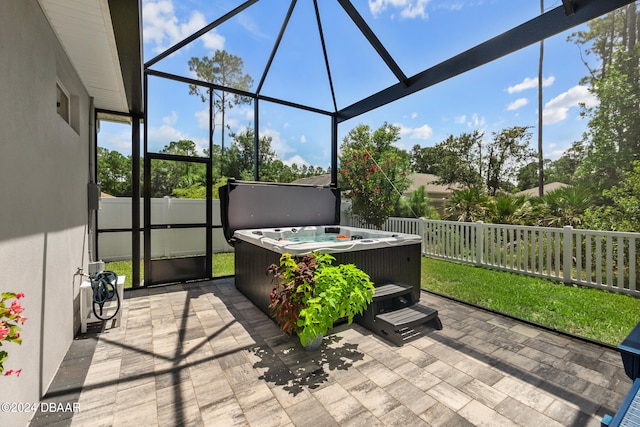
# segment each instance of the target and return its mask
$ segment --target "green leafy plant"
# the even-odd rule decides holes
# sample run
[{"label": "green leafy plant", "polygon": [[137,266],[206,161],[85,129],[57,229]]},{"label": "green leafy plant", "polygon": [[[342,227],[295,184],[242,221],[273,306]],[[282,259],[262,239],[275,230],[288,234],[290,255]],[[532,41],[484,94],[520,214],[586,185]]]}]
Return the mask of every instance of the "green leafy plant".
[{"label": "green leafy plant", "polygon": [[355,315],[363,312],[372,300],[375,288],[368,275],[352,264],[331,265],[335,258],[329,254],[315,253],[298,259],[286,253],[281,256],[279,265],[273,263],[267,270],[276,280],[271,296],[270,312],[283,331],[291,334],[296,333],[304,346],[318,336],[327,332],[337,320],[344,318],[351,324]]},{"label": "green leafy plant", "polygon": [[[17,326],[18,323],[23,324],[27,319],[20,314],[25,310],[18,300],[24,297],[23,293],[4,292],[0,301],[0,346],[5,342],[10,342],[21,345],[22,339],[19,332],[21,328]],[[4,363],[8,357],[8,353],[2,350],[0,353],[0,373],[4,373]],[[14,373],[19,377],[21,369],[16,371],[9,370],[3,374],[6,376]],[[9,304],[9,300],[14,300]]]}]

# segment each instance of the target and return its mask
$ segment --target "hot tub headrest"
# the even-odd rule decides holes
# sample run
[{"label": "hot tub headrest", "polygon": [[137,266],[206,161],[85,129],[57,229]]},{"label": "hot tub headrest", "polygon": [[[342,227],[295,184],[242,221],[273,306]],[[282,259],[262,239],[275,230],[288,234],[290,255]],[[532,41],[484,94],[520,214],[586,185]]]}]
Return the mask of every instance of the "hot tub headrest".
[{"label": "hot tub headrest", "polygon": [[227,185],[219,188],[222,225],[225,237],[230,244],[234,243],[232,237],[235,230],[246,229],[340,224],[340,190],[335,187],[327,187],[291,184],[249,182],[230,180]]}]

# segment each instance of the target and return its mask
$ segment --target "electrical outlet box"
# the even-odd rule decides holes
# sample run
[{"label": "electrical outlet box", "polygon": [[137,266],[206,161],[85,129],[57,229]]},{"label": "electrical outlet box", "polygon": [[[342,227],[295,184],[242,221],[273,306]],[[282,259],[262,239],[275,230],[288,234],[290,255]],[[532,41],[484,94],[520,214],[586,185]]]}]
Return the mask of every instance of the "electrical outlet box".
[{"label": "electrical outlet box", "polygon": [[88,206],[90,210],[96,210],[100,209],[100,198],[101,192],[100,185],[96,183],[89,183],[87,188],[88,194]]}]

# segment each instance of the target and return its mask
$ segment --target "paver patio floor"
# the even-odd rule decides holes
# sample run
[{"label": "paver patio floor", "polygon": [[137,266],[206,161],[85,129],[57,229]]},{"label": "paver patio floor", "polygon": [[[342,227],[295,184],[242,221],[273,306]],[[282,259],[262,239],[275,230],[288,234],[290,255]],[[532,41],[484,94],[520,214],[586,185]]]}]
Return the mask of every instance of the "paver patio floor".
[{"label": "paver patio floor", "polygon": [[125,294],[121,327],[81,335],[74,341],[43,401],[56,403],[79,402],[79,412],[37,413],[30,425],[119,426],[177,425],[212,426],[533,426],[599,426],[602,414],[615,412],[632,384],[625,375],[619,354],[615,350],[544,330],[515,320],[426,293],[422,295],[421,302],[439,310],[444,330],[421,329],[416,337],[400,348],[358,325],[339,325],[326,337],[320,352],[306,352],[296,339],[283,335],[272,321],[236,290],[232,277],[219,280],[130,291]]}]

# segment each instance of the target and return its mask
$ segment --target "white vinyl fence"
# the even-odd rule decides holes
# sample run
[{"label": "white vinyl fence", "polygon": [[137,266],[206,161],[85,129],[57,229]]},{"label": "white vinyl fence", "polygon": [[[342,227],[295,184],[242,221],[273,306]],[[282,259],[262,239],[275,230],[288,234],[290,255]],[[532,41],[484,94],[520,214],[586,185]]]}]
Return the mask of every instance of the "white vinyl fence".
[{"label": "white vinyl fence", "polygon": [[[195,255],[206,253],[206,245],[204,227],[193,229],[180,229],[152,230],[151,234],[152,252],[152,257],[169,257]],[[168,198],[152,198],[151,203],[151,223],[162,224],[174,223],[178,224],[201,223],[206,222],[206,211],[205,200],[199,199],[184,199]],[[107,230],[128,229],[132,228],[131,219],[131,198],[102,198],[98,215],[98,230]],[[98,254],[100,259],[107,261],[130,260],[132,256],[131,230],[120,232],[101,232],[98,236]],[[233,248],[227,243],[221,229],[213,229],[213,252],[232,252]],[[221,225],[219,200],[213,199],[213,225]],[[140,224],[143,224],[143,201],[141,200],[140,212],[141,212]],[[141,253],[143,253],[143,240],[141,232]]]},{"label": "white vinyl fence", "polygon": [[[391,218],[383,225],[384,230],[417,234],[423,237],[423,255],[555,280],[570,284],[589,286],[632,295],[640,296],[640,233],[626,233],[575,229],[571,227],[557,228],[518,226],[500,224],[470,223],[417,219]],[[350,223],[354,226],[364,226],[355,215]]]},{"label": "white vinyl fence", "polygon": [[[131,198],[117,197],[119,198],[102,198],[98,215],[98,230],[109,230],[98,234],[98,257],[104,261],[111,261],[130,260],[132,247],[131,236]],[[206,246],[204,228],[188,229],[175,229],[151,230],[152,257],[173,257],[205,254]],[[151,198],[151,221],[155,224],[177,224],[204,223],[206,219],[205,199],[186,199],[165,197],[165,198]],[[232,252],[234,248],[227,243],[221,228],[214,228],[213,233],[213,253]],[[220,208],[219,200],[215,198],[212,202],[213,219],[212,225],[221,225]],[[141,218],[140,225],[144,222],[144,209],[142,199],[140,205]],[[141,232],[141,253],[143,253],[143,240]],[[343,210],[347,210],[350,204],[344,203]],[[124,230],[115,232],[112,230]]]}]

